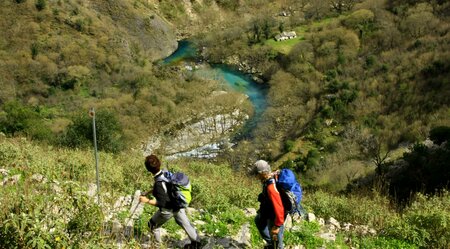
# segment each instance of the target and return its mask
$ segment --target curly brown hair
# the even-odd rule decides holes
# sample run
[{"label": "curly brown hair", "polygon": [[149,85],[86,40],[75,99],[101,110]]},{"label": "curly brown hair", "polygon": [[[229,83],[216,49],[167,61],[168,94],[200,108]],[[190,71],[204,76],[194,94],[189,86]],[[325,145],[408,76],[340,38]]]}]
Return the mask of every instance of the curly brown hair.
[{"label": "curly brown hair", "polygon": [[161,162],[160,161],[157,156],[153,155],[150,155],[145,158],[145,166],[147,170],[153,174],[155,174],[160,171]]}]

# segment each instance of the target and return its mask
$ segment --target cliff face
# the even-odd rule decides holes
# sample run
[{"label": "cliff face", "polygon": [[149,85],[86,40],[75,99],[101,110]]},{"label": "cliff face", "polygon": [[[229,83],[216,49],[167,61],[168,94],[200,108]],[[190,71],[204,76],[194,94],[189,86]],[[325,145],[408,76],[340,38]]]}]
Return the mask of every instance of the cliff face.
[{"label": "cliff face", "polygon": [[171,134],[164,136],[156,136],[150,137],[148,142],[145,146],[144,150],[144,154],[151,154],[155,151],[164,151],[164,154],[172,155],[176,157],[177,154],[182,155],[183,153],[192,154],[191,156],[200,156],[195,154],[205,154],[201,156],[210,157],[208,150],[217,150],[209,147],[215,147],[224,140],[228,140],[230,135],[238,129],[249,117],[243,112],[237,109],[233,113],[225,114],[221,114],[214,116],[206,117],[196,122],[186,121],[183,128],[175,131]]}]

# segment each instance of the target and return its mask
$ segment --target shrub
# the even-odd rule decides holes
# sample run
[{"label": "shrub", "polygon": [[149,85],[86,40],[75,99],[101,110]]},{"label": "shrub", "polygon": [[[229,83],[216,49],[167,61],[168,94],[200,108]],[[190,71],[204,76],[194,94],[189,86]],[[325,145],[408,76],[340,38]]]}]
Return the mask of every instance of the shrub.
[{"label": "shrub", "polygon": [[430,132],[430,139],[435,143],[440,145],[441,144],[446,141],[449,142],[450,140],[450,127],[446,126],[440,126],[433,128]]},{"label": "shrub", "polygon": [[406,249],[415,249],[419,248],[418,246],[401,240],[390,238],[385,237],[381,236],[377,237],[361,237],[355,236],[352,240],[352,245],[354,245],[358,247],[356,248],[375,249],[381,248],[386,249],[395,249],[399,248]]},{"label": "shrub", "polygon": [[295,141],[291,140],[287,140],[285,143],[285,149],[287,152],[291,152],[295,144]]},{"label": "shrub", "polygon": [[15,159],[20,157],[20,151],[17,147],[10,143],[5,142],[7,143],[2,142],[0,145],[0,162],[5,165],[6,165],[10,163],[15,160]]},{"label": "shrub", "polygon": [[320,248],[323,244],[324,240],[315,235],[317,233],[320,231],[320,225],[315,222],[303,222],[300,224],[300,228],[292,231],[286,232],[285,235],[284,243],[290,245],[296,245],[300,244],[305,246],[307,248]]},{"label": "shrub", "polygon": [[390,192],[399,202],[408,201],[415,192],[434,193],[438,190],[448,188],[450,181],[450,173],[448,170],[448,163],[450,160],[450,147],[429,148],[422,144],[416,144],[411,152],[405,153],[402,159],[408,163],[399,171],[391,177],[390,186]]},{"label": "shrub", "polygon": [[225,237],[231,235],[229,234],[234,234],[238,231],[241,226],[247,219],[244,214],[242,210],[235,207],[232,207],[222,212],[214,213],[206,213],[200,218],[207,223],[199,228],[207,234],[216,236],[221,237]]},{"label": "shrub", "polygon": [[388,199],[377,194],[373,194],[370,196],[348,196],[350,197],[328,194],[322,191],[318,191],[313,193],[305,194],[304,204],[306,209],[312,209],[317,216],[327,218],[332,217],[342,222],[347,222],[359,224],[366,224],[372,226],[376,229],[379,229],[383,227],[387,220],[393,219],[395,216],[395,212],[389,208],[389,203]]},{"label": "shrub", "polygon": [[239,5],[239,1],[237,0],[216,0],[216,2],[220,7],[231,10],[235,10]]},{"label": "shrub", "polygon": [[85,241],[90,238],[95,238],[102,227],[103,221],[103,215],[101,209],[97,206],[88,201],[85,196],[79,196],[73,199],[73,203],[75,208],[75,212],[73,216],[70,220],[67,225],[67,230],[71,237],[76,241],[83,240]]},{"label": "shrub", "polygon": [[34,42],[34,43],[31,44],[31,51],[32,59],[35,59],[36,57],[39,53],[39,46],[38,44]]},{"label": "shrub", "polygon": [[40,11],[44,9],[45,8],[47,4],[46,0],[37,0],[35,4],[36,8]]},{"label": "shrub", "polygon": [[34,108],[24,105],[17,101],[6,102],[3,109],[6,114],[4,119],[0,118],[0,131],[6,133],[4,134],[16,135],[21,133],[32,137],[38,139],[51,139],[51,132],[49,128],[44,121],[44,119],[39,112],[39,108]]},{"label": "shrub", "polygon": [[[70,184],[60,184],[61,192],[55,194],[50,186],[44,183],[34,184],[25,180],[18,183],[18,187],[8,187],[0,189],[0,199],[2,203],[2,207],[0,210],[0,239],[2,248],[67,248],[71,246],[78,248],[83,244],[93,245],[102,239],[99,233],[103,223],[103,215],[99,207],[90,199],[81,193],[78,185],[74,183]],[[32,192],[22,191],[18,194],[16,189],[32,189]],[[72,191],[65,192],[67,186],[76,188]]]},{"label": "shrub", "polygon": [[425,195],[419,194],[411,206],[406,209],[401,217],[389,220],[385,230],[386,235],[423,247],[430,248],[448,248],[450,244],[450,194],[446,191],[439,195],[431,197]]},{"label": "shrub", "polygon": [[[124,147],[123,129],[115,115],[111,112],[106,110],[101,110],[95,115],[97,143],[99,150],[103,150],[109,152],[120,152]],[[71,147],[87,147],[93,144],[93,135],[92,120],[86,113],[81,113],[73,119],[73,123],[69,125],[62,139],[62,144]]]}]

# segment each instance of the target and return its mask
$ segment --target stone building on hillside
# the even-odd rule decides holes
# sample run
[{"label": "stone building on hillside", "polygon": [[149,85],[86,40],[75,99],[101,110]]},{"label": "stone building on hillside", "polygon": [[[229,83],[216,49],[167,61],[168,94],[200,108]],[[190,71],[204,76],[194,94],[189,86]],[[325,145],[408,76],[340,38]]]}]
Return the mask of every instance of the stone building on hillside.
[{"label": "stone building on hillside", "polygon": [[289,32],[282,32],[282,33],[275,36],[275,40],[278,41],[282,41],[284,40],[296,38],[297,36],[295,31],[291,31]]}]

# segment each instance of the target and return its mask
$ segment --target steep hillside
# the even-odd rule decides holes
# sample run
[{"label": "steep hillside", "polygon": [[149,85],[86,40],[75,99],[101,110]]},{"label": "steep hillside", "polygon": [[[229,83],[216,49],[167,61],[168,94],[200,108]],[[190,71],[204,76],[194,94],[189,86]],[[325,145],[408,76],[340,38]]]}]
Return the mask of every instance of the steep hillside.
[{"label": "steep hillside", "polygon": [[[450,7],[449,2],[405,1],[390,3],[383,1],[324,1],[276,1],[279,5],[266,3],[267,8],[256,13],[251,20],[237,19],[221,32],[210,32],[201,42],[205,56],[215,62],[229,62],[256,74],[269,83],[268,108],[253,135],[254,143],[242,144],[238,150],[243,158],[255,157],[254,150],[258,151],[258,156],[291,168],[308,177],[313,185],[322,185],[333,188],[342,188],[351,180],[400,155],[405,146],[423,140],[434,127],[450,125],[449,111],[450,95],[448,64],[449,59],[450,21],[447,14]],[[273,40],[281,31],[296,32],[297,38],[280,41]],[[330,7],[329,2],[337,4]]]},{"label": "steep hillside", "polygon": [[[287,166],[306,176],[311,184],[341,189],[350,181],[400,156],[408,146],[424,139],[435,126],[450,126],[448,74],[450,21],[448,17],[449,2],[397,1],[387,3],[381,0],[347,1],[309,0],[259,1],[213,0],[177,1],[55,1],[2,1],[1,30],[5,34],[0,41],[0,74],[2,111],[0,115],[1,130],[9,135],[23,134],[33,138],[70,146],[90,145],[90,140],[78,141],[80,130],[89,135],[86,113],[89,106],[104,110],[102,123],[112,124],[107,132],[111,148],[135,147],[151,136],[169,137],[186,127],[212,115],[232,113],[236,109],[243,108],[246,114],[251,112],[249,105],[237,103],[238,94],[227,93],[220,98],[209,98],[223,88],[217,81],[200,79],[188,70],[192,65],[161,66],[155,60],[164,56],[175,48],[175,38],[192,37],[204,56],[195,62],[226,63],[252,74],[269,86],[267,98],[268,108],[248,140],[238,144],[223,157],[238,167],[245,166],[255,159],[264,158],[278,165]],[[298,35],[295,39],[277,42],[273,39],[283,31],[295,31]]]},{"label": "steep hillside", "polygon": [[100,81],[109,81],[114,84],[118,80],[111,76],[128,65],[132,66],[155,60],[167,56],[176,49],[177,44],[174,30],[169,23],[163,20],[152,10],[141,4],[133,4],[127,1],[24,1],[15,1],[10,0],[1,2],[0,29],[2,36],[0,46],[1,77],[2,93],[0,100],[3,102],[19,97],[32,102],[31,97],[46,98],[53,94],[57,87],[65,90],[83,87],[91,88]]},{"label": "steep hillside", "polygon": [[[188,72],[182,72],[176,66],[172,68],[159,65],[156,61],[171,54],[177,47],[178,19],[173,19],[171,6],[177,2],[126,1],[49,1],[19,1],[9,0],[0,2],[0,33],[0,83],[2,90],[0,94],[1,109],[0,114],[1,131],[9,135],[21,134],[60,145],[79,146],[84,142],[69,136],[71,131],[86,115],[88,109],[94,107],[102,111],[109,121],[100,123],[113,124],[115,131],[110,130],[106,136],[114,136],[115,145],[109,147],[115,150],[127,146],[137,147],[150,136],[169,132],[186,120],[198,121],[211,115],[231,113],[238,108],[242,109],[242,103],[229,104],[231,99],[235,99],[235,93],[227,93],[218,98],[204,98],[220,88],[218,82],[194,77]],[[182,10],[177,16],[182,16],[186,9]]]},{"label": "steep hillside", "polygon": [[[118,248],[150,248],[154,246],[147,223],[156,208],[148,205],[137,210],[136,194],[151,189],[153,181],[144,168],[142,154],[136,150],[118,154],[99,153],[99,164],[100,194],[96,192],[95,160],[91,150],[69,150],[33,143],[24,138],[9,139],[0,134],[0,248]],[[321,246],[328,248],[421,248],[448,248],[450,229],[446,225],[450,217],[450,196],[447,192],[431,197],[419,195],[410,207],[398,214],[386,198],[373,191],[366,196],[333,195],[324,192],[304,190],[302,203],[308,213],[308,221],[288,218],[285,240],[286,248],[297,248],[302,245],[307,248],[317,248]],[[168,161],[164,158],[163,163],[169,169],[186,173],[191,178],[193,199],[188,211],[189,217],[200,233],[205,249],[220,246],[224,248],[262,248],[264,241],[259,237],[254,221],[258,205],[257,198],[261,187],[257,179],[242,172],[233,171],[228,164],[215,164],[189,160]],[[184,231],[172,220],[163,226],[164,247],[180,247],[186,243]],[[96,197],[100,195],[100,205]]]}]

